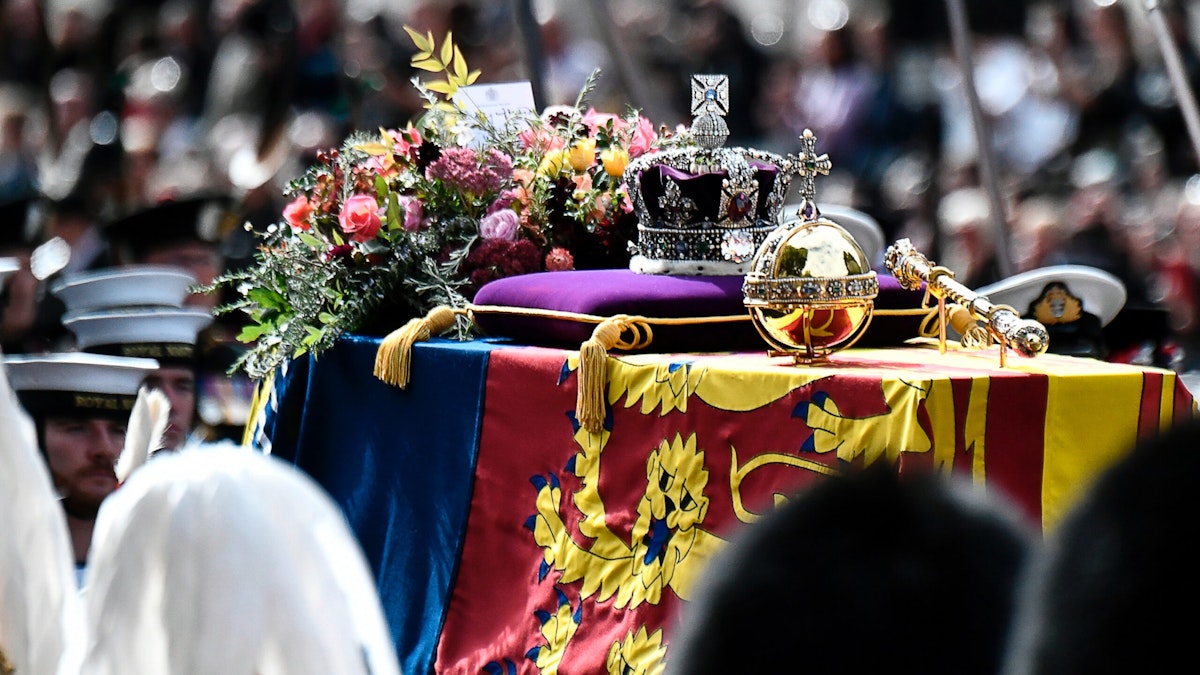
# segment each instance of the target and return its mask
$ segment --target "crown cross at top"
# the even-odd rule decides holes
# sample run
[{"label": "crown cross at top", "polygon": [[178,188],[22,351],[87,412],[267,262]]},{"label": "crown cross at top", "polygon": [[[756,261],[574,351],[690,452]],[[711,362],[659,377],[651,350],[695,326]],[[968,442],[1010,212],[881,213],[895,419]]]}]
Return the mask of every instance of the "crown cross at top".
[{"label": "crown cross at top", "polygon": [[694,74],[691,79],[691,112],[693,116],[692,133],[697,145],[710,150],[723,146],[729,132],[724,117],[728,112],[729,102],[728,78],[724,75]]},{"label": "crown cross at top", "polygon": [[816,151],[816,140],[812,130],[806,129],[800,137],[801,151],[795,162],[796,174],[799,178],[799,184],[798,193],[803,203],[801,216],[808,220],[815,219],[819,214],[816,208],[816,192],[815,179],[817,175],[828,175],[832,167],[832,163],[826,154],[818,155]]},{"label": "crown cross at top", "polygon": [[728,79],[726,75],[694,74],[691,79],[691,113],[694,118],[705,113],[712,113],[723,116],[728,114],[729,100],[729,92]]}]

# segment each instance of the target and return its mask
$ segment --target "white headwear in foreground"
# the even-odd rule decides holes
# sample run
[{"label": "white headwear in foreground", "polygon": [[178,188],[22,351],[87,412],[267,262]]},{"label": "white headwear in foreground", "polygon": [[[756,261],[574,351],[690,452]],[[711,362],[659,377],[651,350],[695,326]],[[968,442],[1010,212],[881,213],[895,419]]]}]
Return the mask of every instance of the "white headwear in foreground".
[{"label": "white headwear in foreground", "polygon": [[399,675],[399,667],[370,570],[338,507],[310,477],[281,461],[245,448],[212,448],[160,454],[133,472],[128,481],[104,503],[98,516],[90,556],[86,615],[90,633],[82,673],[97,675],[223,675],[235,673],[262,675]]},{"label": "white headwear in foreground", "polygon": [[70,639],[81,634],[80,612],[73,566],[73,555],[64,515],[45,464],[38,450],[34,425],[17,400],[8,380],[4,366],[0,363],[0,653],[0,665],[5,659],[17,675],[28,673],[51,674],[56,672]]}]

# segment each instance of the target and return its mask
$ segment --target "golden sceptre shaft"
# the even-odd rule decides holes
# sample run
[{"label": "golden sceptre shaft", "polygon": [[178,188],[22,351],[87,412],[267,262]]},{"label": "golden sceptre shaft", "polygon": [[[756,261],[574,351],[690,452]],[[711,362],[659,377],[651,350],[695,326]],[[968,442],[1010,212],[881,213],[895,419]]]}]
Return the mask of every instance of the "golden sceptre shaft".
[{"label": "golden sceptre shaft", "polygon": [[944,350],[944,327],[946,323],[945,300],[948,299],[964,307],[975,320],[982,322],[994,340],[1001,345],[1001,366],[1005,365],[1005,348],[1012,348],[1023,357],[1033,357],[1045,352],[1050,341],[1045,327],[1039,322],[1022,318],[1011,306],[993,304],[986,298],[955,280],[953,273],[945,267],[937,266],[913,247],[910,240],[906,238],[897,241],[886,250],[884,263],[905,289],[916,290],[923,281],[929,293],[938,299],[943,334],[942,345]]}]

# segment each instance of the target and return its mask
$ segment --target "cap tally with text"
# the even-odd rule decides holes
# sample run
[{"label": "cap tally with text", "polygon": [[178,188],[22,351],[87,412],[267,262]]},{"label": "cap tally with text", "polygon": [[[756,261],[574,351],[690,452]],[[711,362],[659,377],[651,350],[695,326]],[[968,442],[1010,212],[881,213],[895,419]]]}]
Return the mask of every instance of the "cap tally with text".
[{"label": "cap tally with text", "polygon": [[51,292],[63,302],[67,313],[78,314],[101,309],[147,306],[182,307],[191,287],[197,283],[195,277],[183,268],[163,265],[129,265],[68,274],[50,288]]},{"label": "cap tally with text", "polygon": [[74,352],[15,355],[5,357],[4,362],[10,382],[20,401],[29,413],[35,416],[50,414],[71,416],[127,418],[143,380],[158,368],[158,362],[152,359],[131,358]]},{"label": "cap tally with text", "polygon": [[64,315],[63,324],[75,334],[77,349],[92,353],[155,359],[163,366],[184,364],[191,365],[195,363],[197,335],[214,320],[209,312],[200,309],[163,307],[102,310],[88,313]]}]

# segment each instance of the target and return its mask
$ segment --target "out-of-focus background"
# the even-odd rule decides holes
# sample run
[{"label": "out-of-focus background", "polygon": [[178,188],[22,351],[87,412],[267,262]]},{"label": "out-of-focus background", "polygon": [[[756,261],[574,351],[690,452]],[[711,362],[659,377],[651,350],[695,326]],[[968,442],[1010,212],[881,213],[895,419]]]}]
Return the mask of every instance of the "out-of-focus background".
[{"label": "out-of-focus background", "polygon": [[[103,224],[169,197],[213,191],[234,197],[244,220],[261,229],[280,220],[286,182],[300,174],[319,150],[336,147],[350,130],[402,126],[422,112],[409,63],[414,48],[402,26],[453,37],[484,82],[531,80],[539,107],[572,103],[593,68],[603,72],[589,104],[614,113],[635,106],[658,125],[688,124],[688,77],[695,72],[730,76],[730,143],[782,152],[798,152],[798,134],[810,127],[834,163],[833,173],[818,183],[821,201],[851,205],[877,217],[889,241],[906,236],[974,288],[1002,275],[969,110],[942,0],[72,0],[0,0],[0,202],[37,194],[40,214],[26,234],[30,244],[60,235],[74,248],[71,265],[82,267],[105,247]],[[1103,0],[1048,2],[966,0],[978,94],[988,125],[1008,217],[1013,271],[1069,261],[1105,268],[1126,282],[1130,307],[1152,309],[1134,323],[1120,359],[1190,370],[1200,365],[1200,169],[1143,3]],[[1192,85],[1199,77],[1200,1],[1162,2]],[[249,261],[255,240],[238,227],[221,243],[221,265],[229,268]],[[25,338],[25,316],[8,313],[0,332],[8,352],[43,347]]]}]

